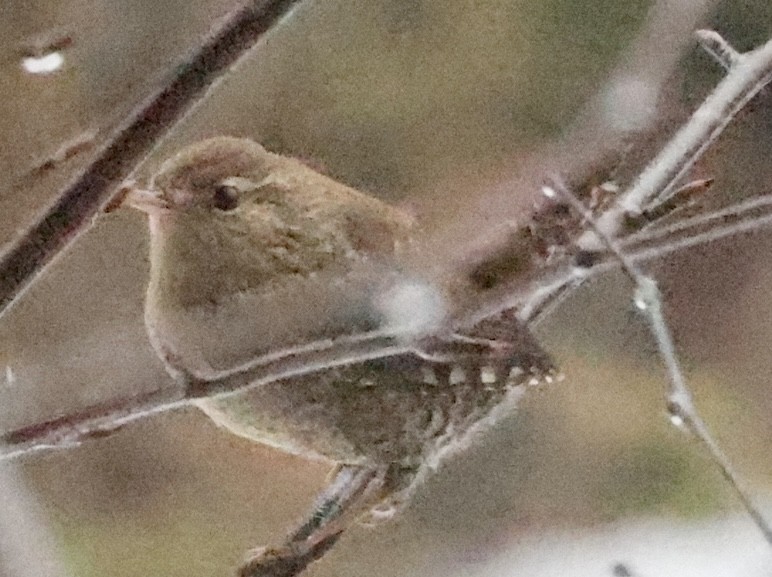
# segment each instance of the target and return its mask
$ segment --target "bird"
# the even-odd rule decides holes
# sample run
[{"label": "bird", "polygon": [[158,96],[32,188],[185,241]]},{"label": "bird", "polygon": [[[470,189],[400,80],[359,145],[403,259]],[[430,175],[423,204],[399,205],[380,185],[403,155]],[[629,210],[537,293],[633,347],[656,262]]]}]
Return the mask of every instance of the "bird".
[{"label": "bird", "polygon": [[415,336],[439,335],[432,355],[402,354],[280,380],[225,399],[196,399],[197,406],[219,426],[241,437],[307,458],[328,461],[332,466],[331,479],[306,520],[279,545],[254,551],[239,571],[243,577],[289,577],[321,557],[353,522],[370,523],[393,517],[406,506],[424,478],[449,456],[467,447],[500,416],[511,411],[526,386],[549,379],[555,366],[529,331],[512,314],[490,320],[460,334],[446,327],[457,282],[436,283],[411,266],[410,255],[419,249],[420,224],[405,211],[325,176],[296,159],[270,152],[249,138],[220,136],[192,143],[164,162],[146,189],[132,189],[125,202],[148,215],[150,235],[150,278],[146,294],[145,322],[152,347],[171,369],[206,376],[280,348],[412,322]]}]

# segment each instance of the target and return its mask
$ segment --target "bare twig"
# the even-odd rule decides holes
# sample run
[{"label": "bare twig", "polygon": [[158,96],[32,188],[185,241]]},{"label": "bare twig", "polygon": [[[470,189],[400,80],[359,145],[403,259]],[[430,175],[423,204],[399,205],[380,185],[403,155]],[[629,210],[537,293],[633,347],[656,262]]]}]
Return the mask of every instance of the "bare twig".
[{"label": "bare twig", "polygon": [[107,140],[90,165],[58,194],[56,202],[43,213],[0,258],[0,317],[48,264],[88,226],[93,216],[108,203],[122,182],[170,130],[183,115],[205,96],[207,89],[243,55],[300,0],[250,0],[247,4],[229,14],[213,32],[206,36],[198,49],[187,57],[175,70],[175,74],[138,108]]},{"label": "bare twig", "polygon": [[727,70],[728,70],[740,63],[741,55],[717,33],[711,30],[699,30],[694,34],[702,48]]},{"label": "bare twig", "polygon": [[671,252],[745,233],[756,232],[772,225],[772,196],[763,196],[743,201],[732,206],[673,223],[667,226],[643,231],[624,239],[621,244],[629,258],[636,262],[660,257]]},{"label": "bare twig", "polygon": [[[637,264],[643,262],[661,259],[670,253],[742,234],[757,232],[772,226],[772,196],[765,196],[744,201],[729,207],[673,223],[667,226],[644,230],[623,239],[619,243],[628,260]],[[589,268],[579,268],[568,266],[563,263],[547,271],[540,278],[538,284],[510,295],[508,301],[498,301],[497,306],[490,309],[490,315],[502,308],[517,308],[520,320],[534,325],[547,316],[567,297],[587,280],[621,265],[617,258],[602,256]]]},{"label": "bare twig", "polygon": [[[615,239],[622,230],[626,216],[639,214],[643,208],[667,196],[679,181],[750,99],[772,80],[772,40],[752,51],[735,57],[734,62],[727,75],[674,137],[644,171],[630,190],[622,194],[617,205],[597,218],[597,226],[610,237]],[[594,231],[587,231],[577,243],[583,250],[599,250],[603,244]]]},{"label": "bare twig", "polygon": [[662,299],[655,280],[641,271],[623,252],[614,239],[605,232],[595,221],[593,216],[564,185],[555,187],[576,212],[587,222],[603,243],[619,262],[626,273],[636,286],[634,301],[636,306],[648,320],[670,380],[670,385],[667,397],[667,406],[674,423],[685,426],[699,440],[734,491],[749,515],[763,535],[767,542],[772,546],[772,528],[755,505],[745,484],[715,440],[700,415],[694,403],[692,395],[680,366],[672,336],[662,311]]},{"label": "bare twig", "polygon": [[359,363],[367,360],[414,352],[410,344],[402,343],[398,332],[377,331],[333,340],[317,341],[304,346],[286,349],[263,356],[241,367],[212,376],[207,381],[187,374],[182,390],[158,390],[150,393],[128,397],[89,407],[80,411],[3,433],[0,437],[0,462],[16,459],[34,453],[71,448],[87,440],[107,436],[133,422],[164,412],[187,406],[191,400],[204,397],[226,398],[278,380],[316,372],[322,369]]}]

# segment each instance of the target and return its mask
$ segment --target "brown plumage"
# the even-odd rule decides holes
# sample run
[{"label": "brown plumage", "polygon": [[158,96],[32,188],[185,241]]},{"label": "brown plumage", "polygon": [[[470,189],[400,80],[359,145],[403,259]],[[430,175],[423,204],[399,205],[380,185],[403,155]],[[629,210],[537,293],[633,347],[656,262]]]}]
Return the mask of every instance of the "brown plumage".
[{"label": "brown plumage", "polygon": [[[135,193],[129,201],[150,215],[151,243],[151,277],[147,294],[146,321],[151,339],[160,355],[187,370],[200,373],[225,368],[260,353],[317,339],[378,328],[390,320],[382,305],[383,295],[400,283],[417,281],[416,273],[401,268],[415,232],[413,220],[399,210],[319,174],[295,160],[273,154],[247,139],[217,138],[191,145],[166,163],[152,181],[153,195]],[[511,408],[525,385],[549,372],[551,364],[527,332],[512,318],[492,320],[469,335],[440,339],[438,360],[433,363],[413,355],[378,360],[273,383],[224,401],[204,400],[198,404],[216,423],[238,435],[308,457],[326,459],[344,466],[375,471],[377,490],[367,489],[352,510],[360,513],[378,505],[397,509],[405,503],[420,479],[446,455],[467,444],[471,436]],[[265,567],[265,553],[246,575],[267,575]],[[304,529],[293,537],[295,554],[299,540],[312,541]],[[271,551],[272,562],[286,553]],[[443,288],[435,291],[441,301]]]}]

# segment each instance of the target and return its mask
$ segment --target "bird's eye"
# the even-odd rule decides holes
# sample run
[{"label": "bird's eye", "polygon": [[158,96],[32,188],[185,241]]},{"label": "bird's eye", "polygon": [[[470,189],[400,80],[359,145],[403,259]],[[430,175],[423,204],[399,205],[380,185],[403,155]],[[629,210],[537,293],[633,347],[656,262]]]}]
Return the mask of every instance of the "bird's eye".
[{"label": "bird's eye", "polygon": [[238,192],[236,188],[222,183],[215,188],[213,198],[213,204],[216,209],[223,211],[230,211],[234,209],[238,206]]}]

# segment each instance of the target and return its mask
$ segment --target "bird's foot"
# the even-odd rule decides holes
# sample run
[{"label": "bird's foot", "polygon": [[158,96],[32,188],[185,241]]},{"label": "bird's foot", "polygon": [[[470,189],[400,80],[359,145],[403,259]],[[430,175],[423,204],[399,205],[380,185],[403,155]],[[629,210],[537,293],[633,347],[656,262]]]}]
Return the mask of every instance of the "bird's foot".
[{"label": "bird's foot", "polygon": [[238,569],[238,577],[295,577],[304,571],[308,565],[321,558],[337,541],[341,533],[339,532],[327,536],[315,543],[304,542],[300,543],[288,543],[282,546],[274,548],[260,547],[251,551],[248,560]]}]

